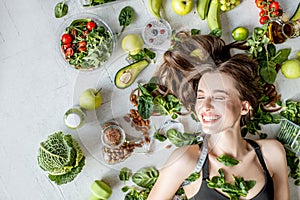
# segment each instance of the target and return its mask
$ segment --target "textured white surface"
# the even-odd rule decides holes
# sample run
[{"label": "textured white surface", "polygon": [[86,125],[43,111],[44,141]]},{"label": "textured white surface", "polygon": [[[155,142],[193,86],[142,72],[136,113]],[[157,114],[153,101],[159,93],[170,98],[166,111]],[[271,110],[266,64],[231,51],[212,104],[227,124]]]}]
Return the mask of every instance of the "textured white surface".
[{"label": "textured white surface", "polygon": [[[114,89],[112,71],[103,69],[90,73],[80,73],[62,65],[57,52],[58,32],[61,24],[67,18],[55,19],[54,14],[54,5],[60,1],[52,1],[30,0],[26,1],[8,0],[0,0],[0,7],[0,107],[0,160],[0,200],[15,200],[19,199],[32,200],[78,200],[87,199],[91,193],[89,188],[94,179],[102,179],[108,182],[113,188],[112,200],[122,200],[124,196],[120,189],[123,185],[118,179],[118,170],[107,167],[101,163],[95,155],[98,147],[94,137],[100,131],[99,122],[112,117],[112,110],[110,102],[111,93]],[[51,182],[37,164],[37,154],[40,142],[45,140],[48,135],[59,130],[72,134],[81,145],[87,158],[86,165],[83,170],[73,182],[62,186],[58,186]],[[151,16],[147,8],[147,0],[130,0],[93,9],[85,9],[80,7],[76,0],[71,0],[66,2],[69,6],[69,13],[67,17],[73,14],[89,11],[97,14],[110,25],[114,32],[120,31],[118,20],[119,11],[126,5],[132,6],[137,13],[135,21],[125,30],[134,32],[139,30]],[[87,88],[101,86],[104,104],[95,112],[87,112],[87,124],[78,131],[71,131],[64,126],[63,115],[71,106],[78,104],[79,94]],[[254,0],[242,0],[241,5],[230,12],[222,14],[223,38],[227,43],[232,41],[230,34],[232,29],[240,25],[246,26],[251,30],[258,25],[258,10],[255,6]],[[169,21],[173,29],[186,29],[196,28],[201,29],[203,34],[208,33],[207,21],[201,21],[195,9],[186,16],[178,16],[171,10],[171,0],[166,0],[163,17]],[[300,79],[292,80],[287,80],[279,73],[276,83],[283,99],[299,96]],[[129,162],[129,166],[142,165],[145,160],[155,165],[160,166],[164,163],[165,155],[154,158],[150,156],[141,155]],[[287,15],[291,16],[299,1],[293,0],[279,0]],[[291,58],[299,50],[300,38],[296,38],[277,47],[292,47]],[[300,190],[290,182],[291,200],[300,199]],[[120,46],[117,46],[116,57],[121,53]],[[120,100],[128,97],[120,96]]]}]

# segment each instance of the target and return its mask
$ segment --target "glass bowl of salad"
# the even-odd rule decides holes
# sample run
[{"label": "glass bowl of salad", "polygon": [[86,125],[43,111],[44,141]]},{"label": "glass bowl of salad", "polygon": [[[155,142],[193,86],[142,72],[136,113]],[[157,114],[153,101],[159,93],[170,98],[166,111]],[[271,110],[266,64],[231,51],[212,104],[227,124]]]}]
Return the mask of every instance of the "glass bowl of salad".
[{"label": "glass bowl of salad", "polygon": [[111,57],[116,45],[116,39],[111,29],[101,18],[94,14],[90,13],[82,13],[82,14],[69,17],[61,26],[59,33],[59,40],[58,42],[59,50],[62,60],[68,65],[77,70],[82,71],[91,71],[103,67]]}]

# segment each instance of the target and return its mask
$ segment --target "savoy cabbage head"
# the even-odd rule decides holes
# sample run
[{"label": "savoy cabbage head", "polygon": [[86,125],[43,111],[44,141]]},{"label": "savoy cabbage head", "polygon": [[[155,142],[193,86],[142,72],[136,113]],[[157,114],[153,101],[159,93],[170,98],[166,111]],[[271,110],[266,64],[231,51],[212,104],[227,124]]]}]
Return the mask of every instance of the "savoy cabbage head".
[{"label": "savoy cabbage head", "polygon": [[82,169],[85,164],[85,158],[81,149],[77,142],[73,139],[71,135],[66,135],[61,132],[57,132],[47,137],[46,141],[40,143],[40,146],[38,154],[38,164],[40,168],[47,172],[50,179],[58,184],[64,184],[73,180]]}]

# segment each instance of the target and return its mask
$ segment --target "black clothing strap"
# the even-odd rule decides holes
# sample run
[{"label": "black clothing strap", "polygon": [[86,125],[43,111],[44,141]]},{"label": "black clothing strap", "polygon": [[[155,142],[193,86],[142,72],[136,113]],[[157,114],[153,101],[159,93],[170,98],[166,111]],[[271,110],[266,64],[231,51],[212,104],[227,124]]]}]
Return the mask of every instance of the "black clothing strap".
[{"label": "black clothing strap", "polygon": [[[261,165],[264,171],[265,179],[265,184],[263,188],[261,190],[252,200],[269,200],[274,199],[274,187],[272,178],[270,175],[263,158],[262,153],[259,146],[255,141],[249,140],[245,140],[250,144],[255,151]],[[190,200],[201,200],[205,199],[222,200],[229,200],[229,198],[223,194],[218,192],[217,190],[212,189],[207,186],[207,181],[205,180],[209,179],[209,173],[208,156],[207,156],[204,163],[202,171],[203,175],[201,186],[198,192],[194,197],[190,198]]]}]

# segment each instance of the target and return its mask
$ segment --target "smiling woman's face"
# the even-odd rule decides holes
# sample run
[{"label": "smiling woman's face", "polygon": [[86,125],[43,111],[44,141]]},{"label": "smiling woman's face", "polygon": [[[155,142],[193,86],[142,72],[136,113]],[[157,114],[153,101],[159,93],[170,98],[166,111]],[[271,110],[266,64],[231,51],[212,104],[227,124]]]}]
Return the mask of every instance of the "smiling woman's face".
[{"label": "smiling woman's face", "polygon": [[210,72],[204,74],[200,80],[198,86],[197,92],[196,111],[200,120],[202,124],[202,128],[203,132],[209,134],[217,133],[233,127],[237,122],[239,126],[242,108],[242,102],[239,97],[239,93],[234,85],[235,81],[229,76],[223,73],[215,72]]}]

